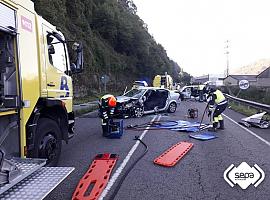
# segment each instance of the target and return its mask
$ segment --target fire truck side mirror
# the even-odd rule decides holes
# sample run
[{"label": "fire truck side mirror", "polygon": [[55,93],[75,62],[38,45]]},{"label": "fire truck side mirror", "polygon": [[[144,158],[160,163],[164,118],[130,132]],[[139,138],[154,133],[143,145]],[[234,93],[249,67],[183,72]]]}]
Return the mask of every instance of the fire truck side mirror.
[{"label": "fire truck side mirror", "polygon": [[71,69],[72,73],[79,73],[83,71],[84,63],[83,51],[83,47],[81,43],[80,44],[76,42],[75,42],[72,47],[72,48],[76,53],[77,54],[76,59],[76,63],[72,63],[71,65]]}]

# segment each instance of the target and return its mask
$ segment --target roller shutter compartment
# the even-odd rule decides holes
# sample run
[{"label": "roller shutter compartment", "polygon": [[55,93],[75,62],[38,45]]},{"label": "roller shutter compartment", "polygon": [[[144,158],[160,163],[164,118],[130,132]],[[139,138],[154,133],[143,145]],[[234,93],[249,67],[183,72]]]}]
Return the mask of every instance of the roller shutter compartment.
[{"label": "roller shutter compartment", "polygon": [[1,3],[0,4],[0,29],[10,29],[11,26],[14,30],[16,28],[15,11],[12,9],[6,6]]}]

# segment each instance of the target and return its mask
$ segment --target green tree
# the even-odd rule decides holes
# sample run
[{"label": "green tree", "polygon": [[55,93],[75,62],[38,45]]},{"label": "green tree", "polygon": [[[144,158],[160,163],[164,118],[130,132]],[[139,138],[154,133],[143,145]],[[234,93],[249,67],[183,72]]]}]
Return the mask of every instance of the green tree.
[{"label": "green tree", "polygon": [[85,60],[85,69],[83,73],[74,76],[74,84],[76,95],[83,96],[99,90],[101,87],[100,78],[104,73],[111,77],[108,85],[108,89],[115,90],[122,90],[126,85],[130,84],[135,80],[143,77],[151,82],[155,75],[167,72],[177,81],[180,80],[186,82],[190,81],[190,76],[185,72],[183,77],[179,74],[181,70],[178,64],[168,57],[165,49],[159,44],[154,39],[148,32],[147,26],[137,15],[137,8],[132,0],[75,0],[71,1],[67,0],[33,0],[37,12],[47,20],[58,27],[65,35],[67,39],[82,41],[84,46]]}]

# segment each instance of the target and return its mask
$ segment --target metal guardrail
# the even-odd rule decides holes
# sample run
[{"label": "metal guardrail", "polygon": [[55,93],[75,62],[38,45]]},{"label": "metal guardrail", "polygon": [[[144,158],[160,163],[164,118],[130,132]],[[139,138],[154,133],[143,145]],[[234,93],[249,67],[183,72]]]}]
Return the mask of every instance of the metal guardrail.
[{"label": "metal guardrail", "polygon": [[236,101],[237,102],[242,103],[248,106],[253,107],[257,109],[265,111],[269,113],[270,113],[270,105],[258,103],[259,102],[255,102],[243,99],[236,97],[226,94],[224,95],[230,100]]},{"label": "metal guardrail", "polygon": [[73,110],[76,111],[85,109],[90,108],[96,107],[98,105],[98,101],[91,101],[93,102],[89,102],[81,104],[73,105]]}]

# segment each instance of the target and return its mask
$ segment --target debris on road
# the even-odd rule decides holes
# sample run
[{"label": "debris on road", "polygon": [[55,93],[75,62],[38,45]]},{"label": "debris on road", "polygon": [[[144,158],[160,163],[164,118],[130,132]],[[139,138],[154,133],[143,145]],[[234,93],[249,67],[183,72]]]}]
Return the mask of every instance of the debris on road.
[{"label": "debris on road", "polygon": [[265,129],[270,127],[270,125],[269,121],[263,120],[263,116],[266,115],[266,112],[262,112],[262,113],[255,114],[249,117],[244,118],[240,119],[243,121],[237,122],[240,124],[249,128],[250,126],[251,128],[251,126],[260,128]]}]

